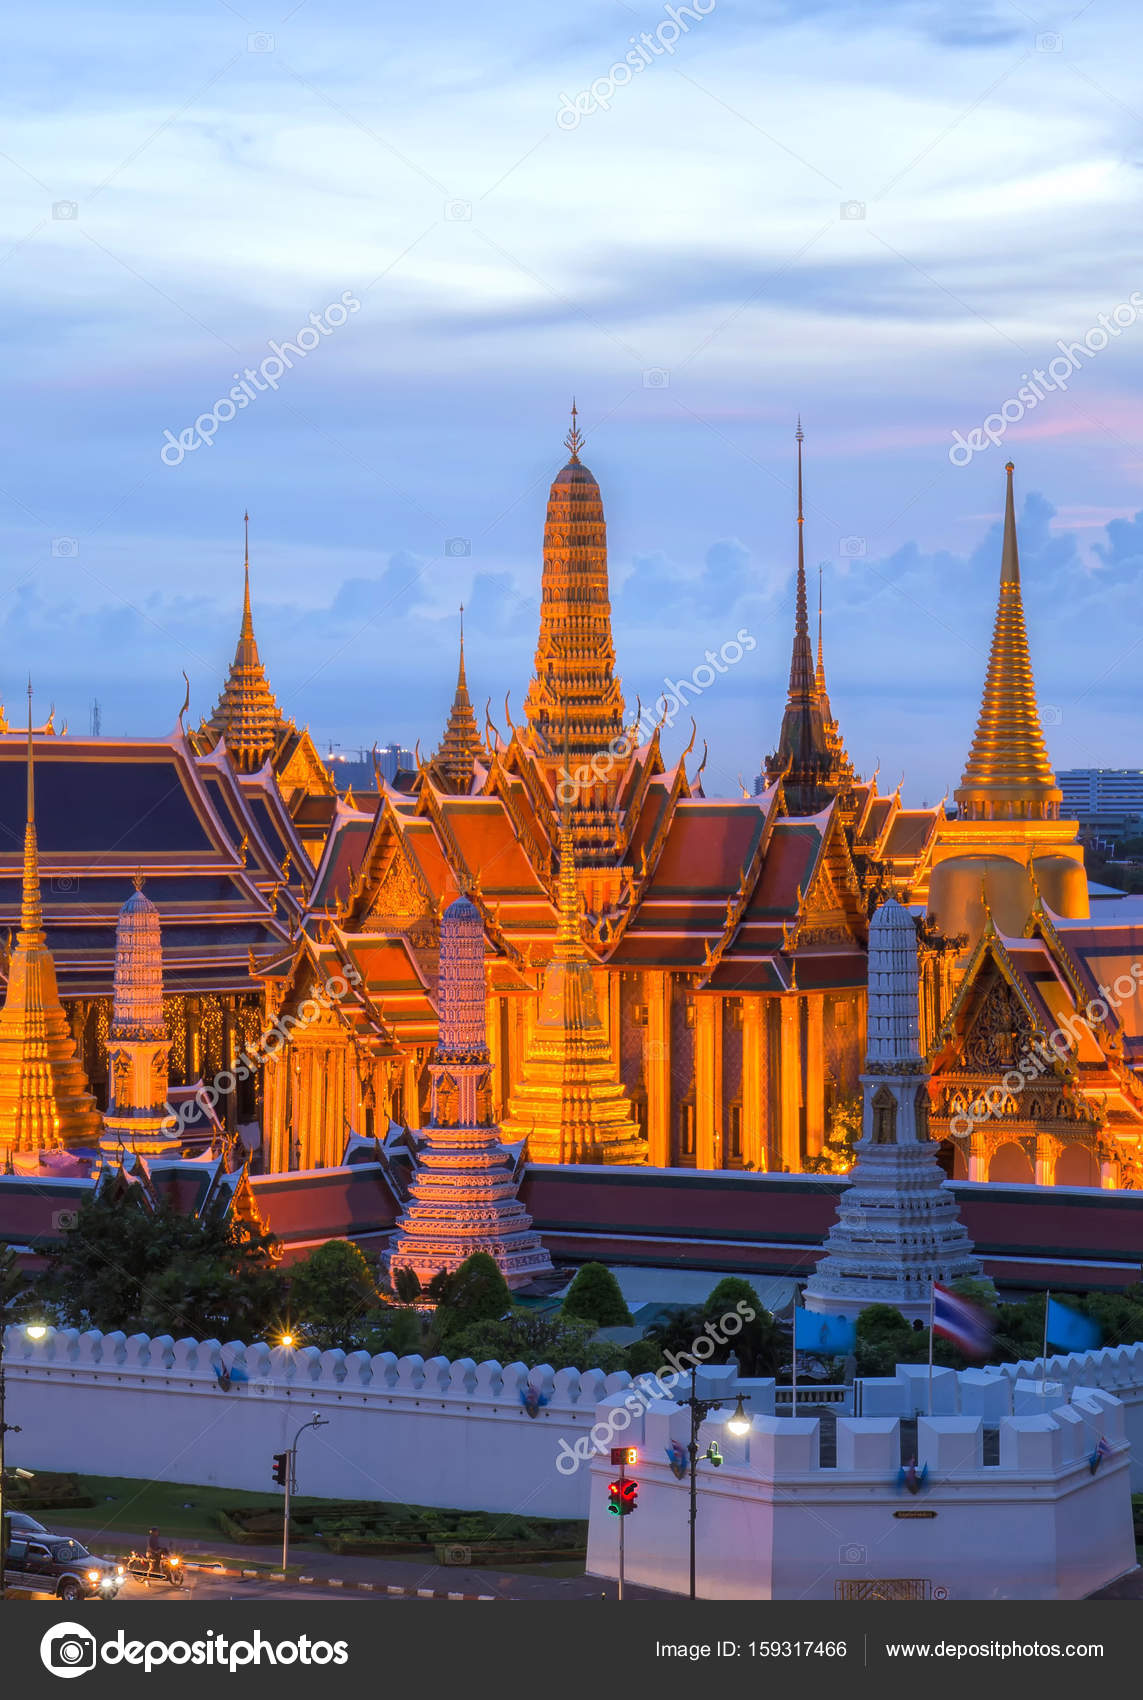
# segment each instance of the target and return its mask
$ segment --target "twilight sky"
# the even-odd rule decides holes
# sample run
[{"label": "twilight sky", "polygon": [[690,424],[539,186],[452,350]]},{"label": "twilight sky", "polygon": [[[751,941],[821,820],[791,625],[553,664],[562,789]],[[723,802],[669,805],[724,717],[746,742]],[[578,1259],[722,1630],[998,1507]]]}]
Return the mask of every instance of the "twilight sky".
[{"label": "twilight sky", "polygon": [[[0,78],[0,322],[6,395],[0,449],[0,696],[18,705],[25,673],[79,732],[98,696],[105,733],[166,732],[189,673],[194,715],[210,712],[238,634],[243,506],[249,505],[256,630],[278,699],[324,746],[438,739],[455,679],[456,605],[464,600],[471,694],[503,729],[506,690],[518,716],[534,649],[544,502],[575,393],[608,517],[617,655],[629,701],[650,700],[745,627],[757,645],[698,699],[709,792],[730,792],[777,740],[792,626],[794,418],[806,425],[808,561],[824,563],[827,663],[833,701],[856,764],[919,803],[956,784],[975,722],[995,600],[1004,460],[1015,459],[1026,606],[1048,743],[1057,766],[1143,764],[1143,503],[1142,14],[1126,0],[1044,11],[1041,0],[771,4],[704,0],[705,15],[644,0],[592,0],[572,10],[508,0],[479,8],[438,0],[408,8],[326,0],[87,7],[66,1],[9,15]],[[1008,404],[1010,422],[958,467],[948,451]],[[306,349],[281,371],[271,349],[302,332]]]}]

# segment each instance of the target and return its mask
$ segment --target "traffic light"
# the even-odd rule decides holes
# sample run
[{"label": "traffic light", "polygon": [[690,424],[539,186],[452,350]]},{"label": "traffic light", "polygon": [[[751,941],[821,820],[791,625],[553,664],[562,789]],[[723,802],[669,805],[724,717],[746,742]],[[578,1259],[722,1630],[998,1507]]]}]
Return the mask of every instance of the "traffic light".
[{"label": "traffic light", "polygon": [[624,1516],[634,1512],[637,1507],[638,1481],[624,1477],[609,1482],[609,1512],[616,1515]]},{"label": "traffic light", "polygon": [[289,1465],[289,1452],[282,1452],[273,1456],[273,1476],[276,1483],[283,1487],[287,1484]]}]

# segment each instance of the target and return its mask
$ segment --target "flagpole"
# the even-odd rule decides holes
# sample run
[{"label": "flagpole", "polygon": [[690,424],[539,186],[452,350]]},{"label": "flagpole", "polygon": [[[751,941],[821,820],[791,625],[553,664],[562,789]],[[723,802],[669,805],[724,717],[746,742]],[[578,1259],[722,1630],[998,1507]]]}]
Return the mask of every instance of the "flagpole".
[{"label": "flagpole", "polygon": [[932,1419],[933,1411],[933,1381],[934,1359],[933,1350],[935,1315],[935,1282],[930,1281],[930,1323],[928,1349],[928,1416]]},{"label": "flagpole", "polygon": [[1046,1392],[1047,1378],[1049,1311],[1051,1299],[1050,1289],[1045,1292],[1045,1305],[1042,1362],[1043,1366],[1041,1385],[1041,1395],[1044,1396]]},{"label": "flagpole", "polygon": [[792,1366],[792,1404],[791,1415],[796,1418],[797,1414],[798,1323],[798,1312],[801,1307],[801,1297],[795,1282],[794,1297],[793,1341]]}]

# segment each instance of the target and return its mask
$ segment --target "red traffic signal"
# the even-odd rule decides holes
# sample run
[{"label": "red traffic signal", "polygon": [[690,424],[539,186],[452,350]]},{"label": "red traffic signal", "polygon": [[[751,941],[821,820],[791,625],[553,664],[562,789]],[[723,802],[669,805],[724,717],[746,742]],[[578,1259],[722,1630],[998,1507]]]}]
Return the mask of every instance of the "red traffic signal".
[{"label": "red traffic signal", "polygon": [[631,1514],[637,1507],[638,1482],[631,1478],[621,1478],[610,1482],[608,1488],[610,1513],[622,1516]]},{"label": "red traffic signal", "polygon": [[273,1478],[278,1485],[285,1486],[287,1482],[289,1465],[289,1452],[282,1452],[273,1456]]},{"label": "red traffic signal", "polygon": [[638,1461],[638,1451],[636,1447],[611,1447],[610,1452],[610,1462],[613,1467],[634,1466]]}]

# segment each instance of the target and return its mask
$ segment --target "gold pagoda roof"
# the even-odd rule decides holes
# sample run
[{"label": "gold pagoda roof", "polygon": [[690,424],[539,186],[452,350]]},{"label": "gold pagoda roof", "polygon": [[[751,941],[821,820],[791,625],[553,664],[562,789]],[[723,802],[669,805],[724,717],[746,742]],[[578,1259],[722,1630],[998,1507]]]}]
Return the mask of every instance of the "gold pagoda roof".
[{"label": "gold pagoda roof", "polygon": [[256,772],[273,753],[287,724],[270,687],[260,657],[253,627],[250,592],[248,532],[244,566],[244,604],[238,643],[225,685],[206,727],[219,739],[224,739],[230,756],[240,771]]},{"label": "gold pagoda roof", "polygon": [[460,610],[461,622],[457,683],[444,736],[429,764],[434,779],[441,789],[454,794],[463,794],[469,791],[473,781],[476,761],[485,755],[467,685],[465,665],[462,605]]},{"label": "gold pagoda roof", "polygon": [[954,794],[963,818],[982,820],[1058,817],[1061,796],[1047,751],[1037,707],[1022,600],[1013,489],[1013,463],[1006,466],[1007,481],[998,604],[980,714],[961,785]]},{"label": "gold pagoda roof", "polygon": [[535,656],[534,675],[524,701],[529,743],[539,754],[558,759],[565,744],[572,764],[587,762],[624,733],[624,706],[620,684],[615,674],[604,511],[598,482],[578,457],[583,442],[573,402],[573,424],[565,442],[571,457],[550,485],[543,552],[541,621]]}]

